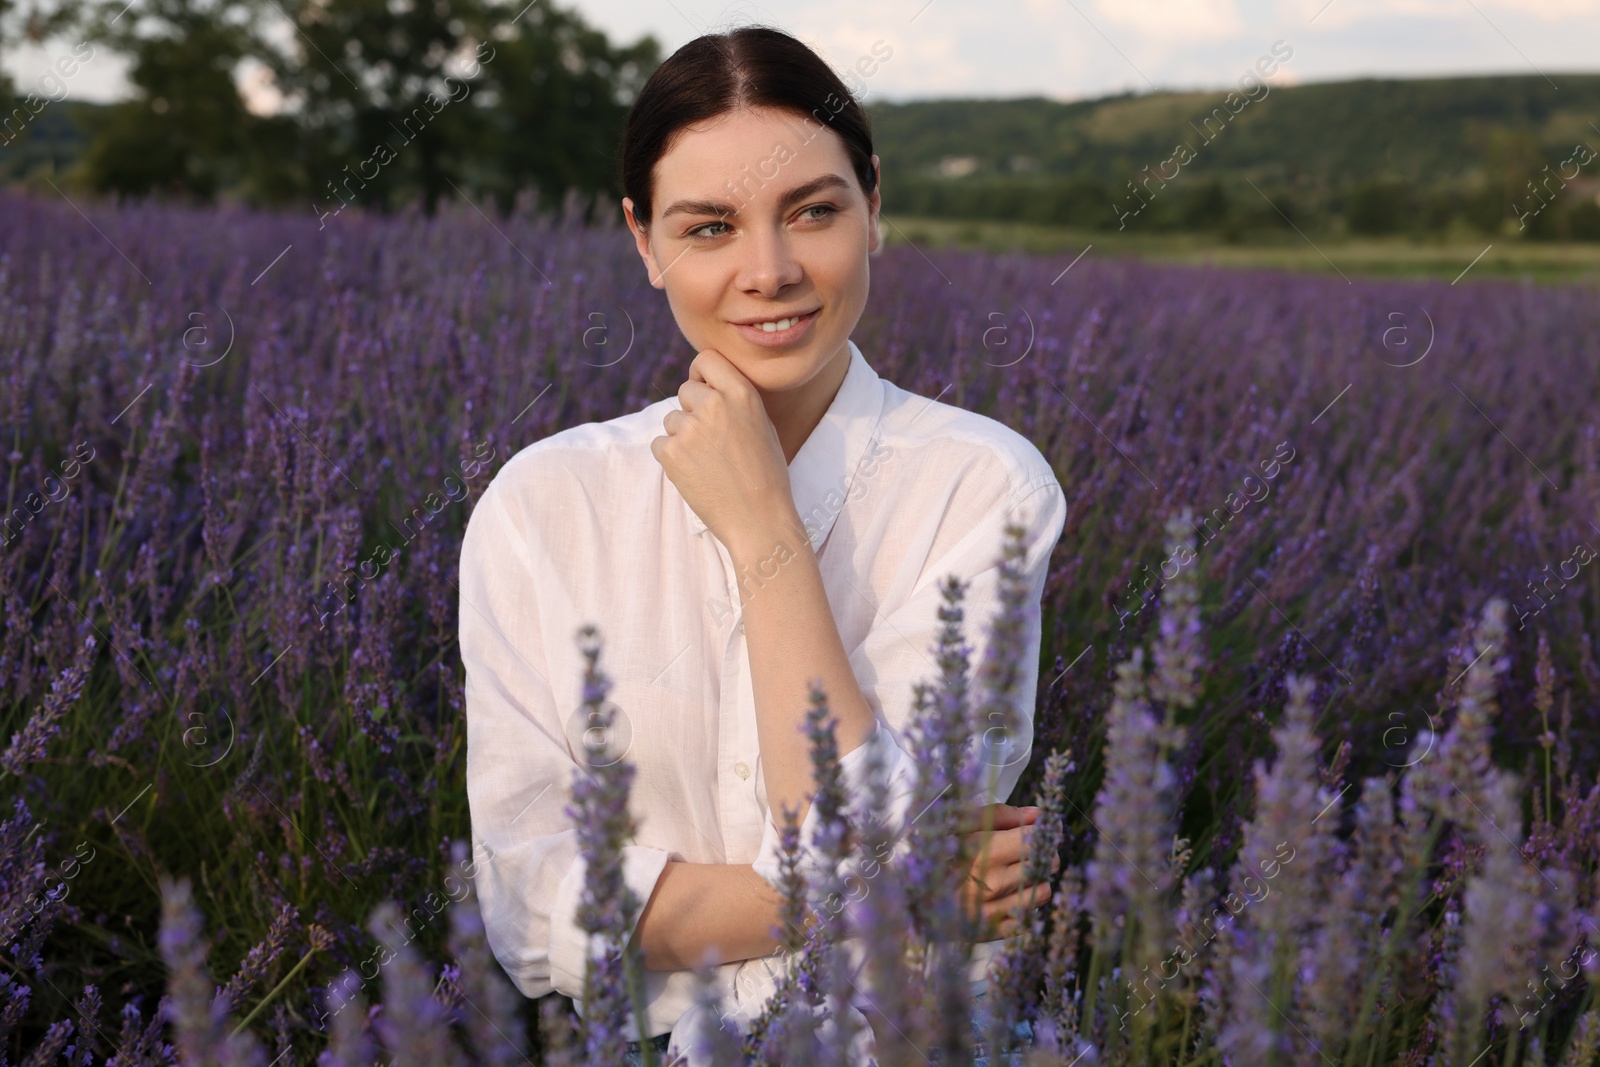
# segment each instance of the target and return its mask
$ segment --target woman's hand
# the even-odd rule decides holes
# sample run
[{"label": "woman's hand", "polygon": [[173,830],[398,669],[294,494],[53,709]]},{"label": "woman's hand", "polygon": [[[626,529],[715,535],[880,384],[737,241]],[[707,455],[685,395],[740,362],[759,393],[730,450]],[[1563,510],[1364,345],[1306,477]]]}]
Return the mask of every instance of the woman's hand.
[{"label": "woman's hand", "polygon": [[[1022,885],[1023,867],[1031,840],[1030,826],[1037,821],[1041,810],[1036,807],[1017,807],[1005,804],[993,804],[993,825],[985,851],[982,825],[985,808],[966,816],[970,823],[960,833],[967,838],[973,860],[961,893],[962,907],[968,915],[978,912],[983,931],[978,940],[985,941],[1014,936],[1019,931],[1014,912],[1020,902],[1026,911],[1044,905],[1051,898],[1049,885]],[[1058,856],[1053,858],[1053,870],[1060,868]]]},{"label": "woman's hand", "polygon": [[803,529],[794,506],[787,460],[758,391],[726,357],[711,348],[699,353],[690,365],[690,377],[678,390],[681,409],[669,412],[662,421],[666,435],[651,440],[651,451],[689,506],[731,553],[745,549],[759,553],[771,552],[773,536]]}]

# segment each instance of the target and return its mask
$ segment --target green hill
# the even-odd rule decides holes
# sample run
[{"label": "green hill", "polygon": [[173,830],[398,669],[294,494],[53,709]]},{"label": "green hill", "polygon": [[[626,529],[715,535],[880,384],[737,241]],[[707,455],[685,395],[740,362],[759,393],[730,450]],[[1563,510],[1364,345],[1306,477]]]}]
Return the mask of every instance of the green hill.
[{"label": "green hill", "polygon": [[[1124,95],[1064,104],[1041,98],[933,101],[874,105],[870,113],[886,176],[886,209],[917,216],[1025,221],[1117,229],[1120,213],[1125,228],[1194,229],[1285,224],[1281,214],[1310,229],[1346,226],[1355,232],[1376,233],[1466,225],[1490,232],[1517,227],[1513,207],[1530,214],[1529,235],[1600,238],[1600,75],[1552,74],[1558,89],[1538,75],[1413,79],[1361,79],[1258,90],[1254,99],[1218,91]],[[1541,203],[1527,183],[1542,178],[1549,209],[1529,213]],[[1586,164],[1573,150],[1582,143],[1593,156]]]}]

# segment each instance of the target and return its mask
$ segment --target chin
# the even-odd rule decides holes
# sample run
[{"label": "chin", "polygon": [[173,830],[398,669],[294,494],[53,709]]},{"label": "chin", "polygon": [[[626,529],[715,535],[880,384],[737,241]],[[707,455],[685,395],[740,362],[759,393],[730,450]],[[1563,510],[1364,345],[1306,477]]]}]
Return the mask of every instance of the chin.
[{"label": "chin", "polygon": [[838,347],[812,343],[803,347],[786,350],[766,349],[744,343],[742,337],[732,339],[740,347],[721,350],[751,383],[763,391],[778,392],[802,386],[821,370],[827,358],[825,353]]}]

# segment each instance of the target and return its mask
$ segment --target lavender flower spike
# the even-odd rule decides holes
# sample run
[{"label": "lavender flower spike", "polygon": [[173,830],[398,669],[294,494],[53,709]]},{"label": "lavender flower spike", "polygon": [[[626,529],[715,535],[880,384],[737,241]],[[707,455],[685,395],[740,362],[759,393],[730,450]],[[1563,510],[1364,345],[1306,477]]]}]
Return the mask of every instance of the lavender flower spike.
[{"label": "lavender flower spike", "polygon": [[1165,528],[1169,559],[1180,567],[1176,575],[1163,586],[1158,639],[1153,650],[1154,669],[1150,687],[1152,702],[1169,708],[1169,716],[1175,708],[1193,708],[1199,696],[1198,674],[1203,665],[1201,646],[1202,625],[1198,604],[1198,565],[1195,561],[1195,539],[1190,510],[1186,507],[1181,513],[1168,519]]},{"label": "lavender flower spike", "polygon": [[1478,821],[1475,810],[1484,806],[1491,767],[1490,750],[1491,724],[1498,711],[1497,679],[1509,666],[1505,600],[1497,597],[1488,600],[1473,636],[1472,659],[1464,674],[1446,685],[1447,690],[1456,685],[1461,689],[1454,720],[1440,741],[1436,768],[1424,763],[1420,768],[1433,787],[1434,801],[1440,814],[1462,826],[1474,826]]},{"label": "lavender flower spike", "polygon": [[[466,1006],[462,1020],[481,1064],[490,1067],[523,1063],[526,1059],[527,1043],[525,1029],[518,1008],[522,998],[503,976],[489,949],[472,879],[463,879],[468,893],[450,907],[449,948],[461,967],[460,991]],[[452,865],[457,870],[464,869],[468,859],[467,844],[459,840],[452,842]]]},{"label": "lavender flower spike", "polygon": [[207,949],[201,919],[192,902],[191,886],[186,878],[174,882],[163,877],[160,884],[163,908],[159,940],[160,951],[168,970],[168,997],[164,1002],[166,1019],[171,1023],[181,1061],[225,1067],[265,1067],[266,1058],[258,1043],[246,1032],[230,1038],[225,999],[217,997],[205,964]]},{"label": "lavender flower spike", "polygon": [[1255,766],[1256,812],[1246,827],[1224,904],[1235,917],[1219,944],[1227,1003],[1218,1022],[1217,1043],[1237,1063],[1278,1056],[1280,1062],[1304,1062],[1321,1051],[1307,1034],[1300,1007],[1301,947],[1313,940],[1326,912],[1325,860],[1330,852],[1333,820],[1326,815],[1337,796],[1318,784],[1318,739],[1312,729],[1310,703],[1315,681],[1292,674],[1286,677],[1289,698],[1282,725],[1272,733],[1279,753],[1270,771],[1259,762]]},{"label": "lavender flower spike", "polygon": [[435,982],[401,922],[401,911],[392,901],[386,901],[373,910],[367,927],[386,951],[378,962],[383,971],[384,1009],[376,1027],[385,1049],[394,1054],[393,1067],[462,1067],[463,1059],[449,1033],[449,1012],[435,995]]},{"label": "lavender flower spike", "polygon": [[[587,662],[583,684],[583,711],[591,727],[584,732],[589,764],[576,773],[572,789],[572,804],[565,810],[576,828],[585,872],[584,890],[576,914],[578,926],[589,935],[591,947],[584,978],[582,1039],[585,1054],[593,1063],[620,1063],[631,1035],[639,1035],[639,1023],[645,1018],[639,950],[631,936],[643,904],[623,878],[623,847],[638,831],[629,808],[629,793],[636,768],[617,752],[611,730],[615,709],[605,698],[611,682],[598,666],[601,641],[593,625],[581,628],[577,639]],[[646,1067],[654,1067],[655,1049],[647,1041],[643,1045]]]},{"label": "lavender flower spike", "polygon": [[1166,753],[1181,743],[1181,728],[1164,728],[1151,711],[1146,700],[1144,649],[1135,647],[1128,660],[1118,666],[1106,737],[1104,779],[1096,800],[1092,824],[1100,830],[1093,858],[1087,866],[1086,906],[1093,919],[1091,938],[1102,952],[1115,952],[1127,926],[1137,926],[1131,962],[1153,963],[1164,956],[1172,941],[1168,899],[1175,884],[1168,861],[1174,828],[1172,795],[1176,784]]}]

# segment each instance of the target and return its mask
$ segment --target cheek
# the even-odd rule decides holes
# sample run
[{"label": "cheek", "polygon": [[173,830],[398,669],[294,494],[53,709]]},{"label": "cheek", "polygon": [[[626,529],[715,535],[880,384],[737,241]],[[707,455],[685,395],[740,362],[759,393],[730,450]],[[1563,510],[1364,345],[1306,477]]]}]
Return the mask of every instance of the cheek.
[{"label": "cheek", "polygon": [[[704,263],[693,263],[695,253],[691,252],[678,259],[665,276],[665,291],[671,311],[682,333],[698,351],[711,346],[710,333],[715,331],[720,320],[718,310],[721,305],[725,288],[721,283],[720,275],[714,275]],[[674,260],[669,256],[664,262],[671,264]]]},{"label": "cheek", "polygon": [[836,265],[828,284],[834,295],[834,324],[847,336],[852,330],[865,308],[870,288],[870,268],[864,242],[858,246],[852,245],[848,259],[841,259]]}]

